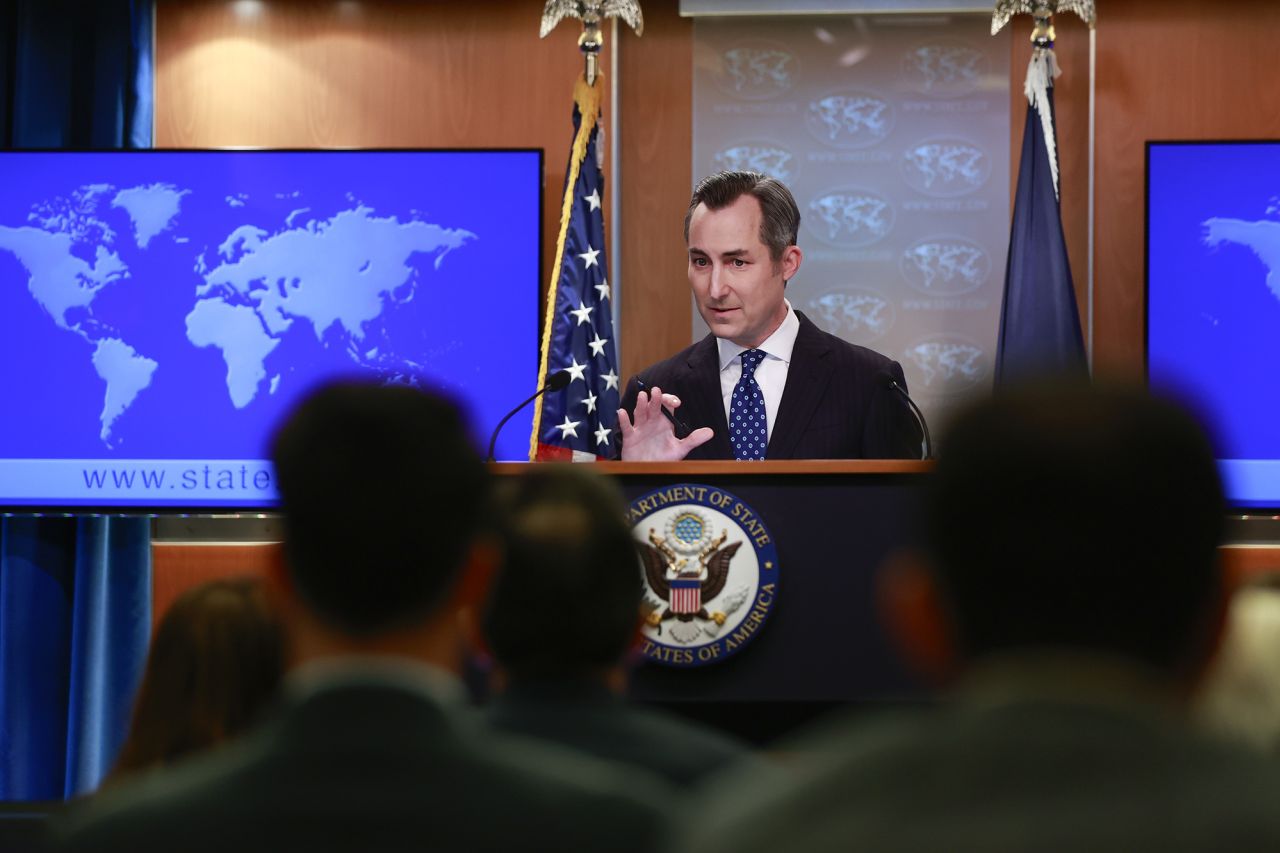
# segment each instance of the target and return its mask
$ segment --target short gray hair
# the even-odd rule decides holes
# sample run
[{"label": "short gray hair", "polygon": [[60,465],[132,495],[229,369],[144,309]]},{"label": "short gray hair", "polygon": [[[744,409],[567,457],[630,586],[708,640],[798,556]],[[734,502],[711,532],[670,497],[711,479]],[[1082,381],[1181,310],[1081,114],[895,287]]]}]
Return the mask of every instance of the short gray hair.
[{"label": "short gray hair", "polygon": [[684,222],[684,238],[688,244],[690,224],[694,210],[701,204],[714,211],[725,208],[744,195],[751,195],[759,202],[762,212],[760,231],[761,242],[768,247],[772,259],[777,262],[788,247],[797,244],[801,213],[791,192],[781,181],[757,172],[745,171],[722,171],[706,177],[699,182],[693,193]]}]

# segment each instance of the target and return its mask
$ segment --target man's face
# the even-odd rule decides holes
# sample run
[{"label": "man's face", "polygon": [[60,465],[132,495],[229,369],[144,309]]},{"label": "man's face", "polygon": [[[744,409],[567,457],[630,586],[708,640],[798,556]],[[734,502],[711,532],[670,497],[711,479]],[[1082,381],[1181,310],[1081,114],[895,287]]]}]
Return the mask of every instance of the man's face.
[{"label": "man's face", "polygon": [[797,246],[788,247],[779,261],[774,261],[760,238],[762,212],[759,201],[750,195],[743,195],[724,208],[713,211],[700,203],[691,216],[688,243],[690,283],[701,315],[713,334],[747,348],[756,347],[778,328],[785,316],[784,284],[799,268],[801,253]]}]

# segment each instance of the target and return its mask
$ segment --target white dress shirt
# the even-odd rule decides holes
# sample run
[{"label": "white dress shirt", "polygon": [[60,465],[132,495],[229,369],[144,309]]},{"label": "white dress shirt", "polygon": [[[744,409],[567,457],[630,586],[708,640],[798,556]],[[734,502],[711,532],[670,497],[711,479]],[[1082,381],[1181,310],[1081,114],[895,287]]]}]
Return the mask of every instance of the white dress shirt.
[{"label": "white dress shirt", "polygon": [[[754,373],[765,403],[767,440],[772,439],[776,418],[786,382],[793,349],[799,328],[799,321],[789,302],[784,300],[788,311],[781,324],[757,349],[766,354]],[[742,373],[741,353],[747,349],[727,339],[719,338],[717,342],[720,368],[720,383],[726,420],[729,419],[733,391]]]}]

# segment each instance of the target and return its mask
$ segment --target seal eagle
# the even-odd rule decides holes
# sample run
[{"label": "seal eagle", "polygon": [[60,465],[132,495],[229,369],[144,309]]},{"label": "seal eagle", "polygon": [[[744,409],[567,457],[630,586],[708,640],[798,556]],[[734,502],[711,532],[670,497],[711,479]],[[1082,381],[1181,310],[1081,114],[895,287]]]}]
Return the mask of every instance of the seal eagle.
[{"label": "seal eagle", "polygon": [[680,558],[663,539],[650,529],[650,543],[639,543],[647,583],[655,595],[668,604],[665,608],[656,608],[645,614],[645,622],[661,631],[661,622],[674,618],[683,622],[691,622],[695,617],[723,624],[727,614],[719,612],[709,613],[704,605],[695,612],[677,612],[670,607],[671,585],[668,573],[673,571],[675,579],[700,581],[702,603],[714,600],[724,590],[728,577],[730,562],[743,543],[737,542],[723,546],[727,534],[723,533],[698,555],[698,566],[687,567],[687,560]]}]

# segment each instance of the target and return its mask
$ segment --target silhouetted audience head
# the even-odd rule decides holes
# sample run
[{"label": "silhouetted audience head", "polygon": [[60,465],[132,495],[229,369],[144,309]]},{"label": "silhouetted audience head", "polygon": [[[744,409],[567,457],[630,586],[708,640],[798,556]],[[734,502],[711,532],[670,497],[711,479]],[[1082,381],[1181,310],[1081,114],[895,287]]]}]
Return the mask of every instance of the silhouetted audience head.
[{"label": "silhouetted audience head", "polygon": [[1141,663],[1165,675],[1181,677],[1202,664],[1210,645],[1221,592],[1216,552],[1224,526],[1224,501],[1211,444],[1194,419],[1178,406],[1134,389],[1051,383],[999,393],[956,417],[943,444],[927,508],[927,528],[941,595],[949,605],[961,657],[968,661],[994,653],[1032,648],[1061,648],[1099,653]]},{"label": "silhouetted audience head", "polygon": [[245,731],[277,694],[284,667],[282,630],[264,595],[261,583],[251,578],[209,581],[185,592],[166,611],[157,628],[134,707],[131,728],[113,771],[112,778],[170,763],[190,753],[201,751]]},{"label": "silhouetted audience head", "polygon": [[625,519],[625,504],[613,483],[596,474],[568,464],[534,466],[505,483],[501,495],[508,526],[506,561],[492,592],[483,630],[498,662],[513,676],[575,675],[601,671],[619,664],[636,635],[642,591],[637,548]]},{"label": "silhouetted audience head", "polygon": [[455,583],[486,517],[487,472],[466,431],[462,415],[451,400],[407,387],[347,382],[325,386],[304,400],[274,438],[272,451],[284,517],[286,569],[300,599],[328,626],[352,637],[373,635],[417,624],[442,604]]}]

